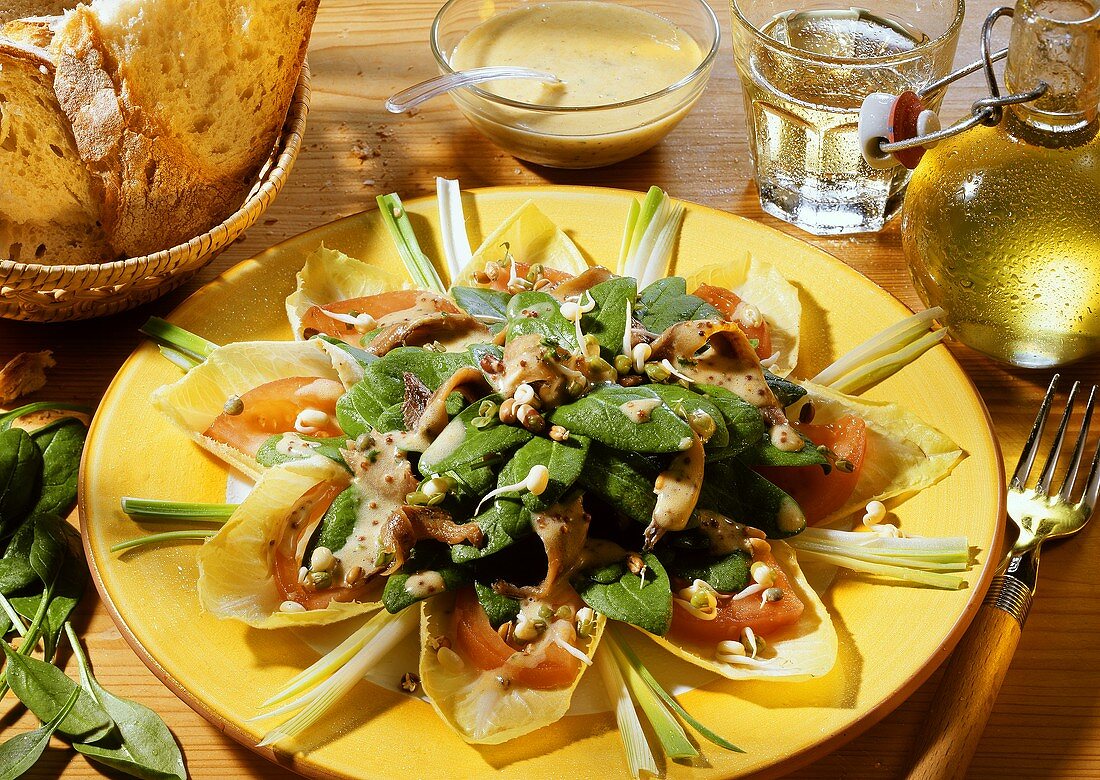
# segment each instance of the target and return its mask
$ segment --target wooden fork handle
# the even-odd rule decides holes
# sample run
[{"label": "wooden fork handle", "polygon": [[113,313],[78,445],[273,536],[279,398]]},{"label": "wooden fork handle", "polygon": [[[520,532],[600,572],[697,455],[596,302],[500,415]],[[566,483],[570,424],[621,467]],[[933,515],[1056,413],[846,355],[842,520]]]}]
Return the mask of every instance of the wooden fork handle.
[{"label": "wooden fork handle", "polygon": [[998,575],[994,579],[979,612],[951,657],[932,703],[916,746],[916,759],[908,776],[909,780],[938,780],[964,778],[1016,649],[1032,598],[1031,587],[1012,575]]}]

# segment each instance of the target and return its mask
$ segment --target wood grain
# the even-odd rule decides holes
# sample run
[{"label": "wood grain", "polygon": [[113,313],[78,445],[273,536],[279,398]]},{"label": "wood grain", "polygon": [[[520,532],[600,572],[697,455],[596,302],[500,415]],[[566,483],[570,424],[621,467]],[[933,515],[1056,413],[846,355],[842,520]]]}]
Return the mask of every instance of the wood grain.
[{"label": "wood grain", "polygon": [[[96,403],[120,364],[139,341],[136,329],[150,314],[164,315],[189,293],[231,265],[279,241],[343,215],[373,207],[375,195],[396,190],[409,197],[433,192],[435,175],[457,178],[467,187],[550,182],[613,186],[641,190],[657,183],[681,198],[744,215],[805,239],[842,259],[912,307],[920,307],[901,254],[897,220],[880,234],[829,239],[811,237],[762,213],[751,177],[742,101],[730,47],[728,8],[714,1],[725,40],[709,88],[694,111],[660,146],[634,159],[603,170],[563,172],[520,163],[481,138],[446,99],[428,103],[416,115],[393,117],[381,105],[388,94],[434,73],[428,46],[428,26],[440,2],[392,0],[325,0],[319,14],[310,51],[314,93],[304,147],[286,188],[262,221],[183,289],[138,310],[87,323],[41,326],[0,321],[0,360],[22,350],[53,349],[59,363],[41,396]],[[969,772],[971,778],[1040,777],[1100,777],[1100,593],[1093,563],[1100,558],[1100,537],[1092,530],[1071,542],[1045,549],[1040,592]],[[184,746],[190,772],[194,778],[284,778],[290,775],[220,734],[161,685],[131,652],[93,595],[82,604],[78,621],[101,679],[111,689],[144,702],[162,714]],[[902,776],[938,679],[938,674],[892,713],[846,746],[793,774],[800,778],[888,778]],[[962,346],[951,346],[988,405],[1008,463],[1015,462],[1050,374],[1001,366]],[[100,772],[57,742],[30,776],[37,778],[102,777]],[[977,30],[994,0],[976,0],[969,6],[956,61],[970,61],[977,51]],[[972,78],[949,91],[942,117],[951,122],[982,94],[981,79]],[[33,719],[9,703],[0,704],[0,735],[32,727]],[[1100,376],[1100,359],[1069,368],[1065,373],[1095,382]]]},{"label": "wood grain", "polygon": [[983,605],[946,665],[942,680],[930,707],[928,716],[915,744],[916,760],[908,776],[909,780],[960,780],[964,778],[1019,642],[1022,628],[1015,617],[1000,609]]}]

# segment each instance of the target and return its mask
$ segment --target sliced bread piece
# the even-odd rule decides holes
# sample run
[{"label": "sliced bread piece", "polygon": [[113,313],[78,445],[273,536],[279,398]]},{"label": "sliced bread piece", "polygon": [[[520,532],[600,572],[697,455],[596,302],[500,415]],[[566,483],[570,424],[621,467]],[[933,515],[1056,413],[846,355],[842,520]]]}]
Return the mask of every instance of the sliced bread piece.
[{"label": "sliced bread piece", "polygon": [[0,38],[38,48],[47,51],[51,48],[54,31],[54,26],[60,22],[60,16],[40,16],[16,19],[5,23],[0,18]]},{"label": "sliced bread piece", "polygon": [[53,92],[53,66],[45,52],[12,42],[0,40],[0,223],[0,259],[57,264],[96,262],[113,257],[99,223],[99,181],[87,170],[78,153],[75,141]]},{"label": "sliced bread piece", "polygon": [[53,50],[58,65],[55,87],[61,106],[71,122],[82,158],[101,179],[105,192],[104,225],[116,249],[131,256],[158,250],[198,235],[229,216],[243,201],[277,141],[302,65],[319,0],[95,0],[66,14],[57,31]]}]

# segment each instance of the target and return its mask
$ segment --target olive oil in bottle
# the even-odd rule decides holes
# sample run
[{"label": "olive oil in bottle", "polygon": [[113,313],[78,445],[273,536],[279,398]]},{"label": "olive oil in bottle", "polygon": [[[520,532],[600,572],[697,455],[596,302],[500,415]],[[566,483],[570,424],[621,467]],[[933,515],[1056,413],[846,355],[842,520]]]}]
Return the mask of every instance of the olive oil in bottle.
[{"label": "olive oil in bottle", "polygon": [[1030,90],[1040,79],[1049,85],[1046,93],[1034,102],[1006,108],[1001,122],[993,127],[981,126],[962,133],[928,151],[913,175],[903,209],[903,245],[917,289],[927,304],[945,307],[948,326],[963,343],[1000,360],[1026,367],[1058,366],[1100,350],[1100,123],[1097,119],[1100,91],[1100,0],[1020,0],[1016,8],[1005,79],[1011,92]]}]

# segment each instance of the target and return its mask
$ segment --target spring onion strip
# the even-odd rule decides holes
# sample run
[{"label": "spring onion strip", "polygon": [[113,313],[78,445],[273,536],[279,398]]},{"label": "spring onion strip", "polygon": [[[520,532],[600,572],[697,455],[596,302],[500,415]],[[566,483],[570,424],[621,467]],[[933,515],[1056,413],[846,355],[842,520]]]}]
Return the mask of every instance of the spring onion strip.
[{"label": "spring onion strip", "polygon": [[841,393],[858,394],[887,378],[918,358],[925,352],[946,338],[948,331],[943,328],[926,334],[899,350],[862,366],[858,369],[833,383],[832,387]]},{"label": "spring onion strip", "polygon": [[187,357],[198,362],[202,362],[219,346],[195,334],[158,317],[151,317],[140,329],[141,333],[149,337],[159,345],[173,349]]},{"label": "spring onion strip", "polygon": [[830,545],[842,552],[846,550],[874,551],[897,557],[913,556],[932,562],[956,562],[964,565],[969,564],[969,543],[967,537],[896,537],[884,536],[874,533],[858,532],[824,528],[807,528],[793,540],[798,542],[809,541]]},{"label": "spring onion strip", "polygon": [[[327,679],[355,656],[370,640],[374,638],[387,621],[382,613],[378,613],[353,633],[339,645],[310,666],[289,680],[283,688],[261,704],[261,708],[268,708],[281,703],[319,684]],[[250,722],[268,717],[268,715],[260,715],[250,719]]]},{"label": "spring onion strip", "polygon": [[683,728],[666,706],[630,663],[622,651],[621,644],[615,637],[611,637],[608,644],[617,665],[622,673],[632,697],[645,714],[666,755],[674,759],[692,759],[699,757],[699,751],[692,743]]},{"label": "spring onion strip", "polygon": [[179,541],[188,541],[195,540],[204,541],[218,532],[215,530],[179,530],[153,534],[132,539],[113,545],[110,549],[111,553],[143,546]]},{"label": "spring onion strip", "polygon": [[[14,422],[23,417],[40,412],[57,410],[68,411],[74,411],[89,415],[93,413],[92,407],[78,404],[58,402],[34,402],[0,414],[0,431],[5,431],[11,428]],[[35,432],[42,429],[36,429]]]},{"label": "spring onion strip", "polygon": [[901,566],[859,560],[844,554],[828,553],[807,549],[795,543],[793,546],[801,557],[824,562],[852,570],[909,582],[913,582],[943,589],[957,590],[966,584],[965,578],[957,575],[933,572]]},{"label": "spring onion strip", "polygon": [[472,252],[466,230],[464,213],[462,203],[459,181],[437,177],[436,183],[442,242],[450,279],[453,283],[472,258]]},{"label": "spring onion strip", "polygon": [[125,496],[121,500],[122,511],[134,519],[149,521],[160,521],[172,519],[221,524],[236,510],[238,504],[197,503],[181,502]]},{"label": "spring onion strip", "polygon": [[667,196],[659,187],[652,186],[639,206],[633,220],[632,229],[626,247],[626,259],[623,266],[625,276],[633,276],[640,280],[639,249],[646,233]]},{"label": "spring onion strip", "polygon": [[611,650],[597,652],[594,659],[614,711],[619,732],[624,745],[631,776],[637,780],[643,770],[656,777],[660,774],[652,751],[648,742],[622,673],[616,664]]},{"label": "spring onion strip", "polygon": [[298,714],[268,732],[257,746],[262,747],[295,737],[314,723],[361,681],[367,671],[390,652],[402,639],[419,625],[419,609],[406,609],[395,615],[382,611],[371,620],[381,624],[376,634],[345,664],[310,692],[308,702]]},{"label": "spring onion strip", "polygon": [[445,295],[446,289],[431,261],[421,249],[400,198],[396,193],[376,197],[383,223],[386,227],[407,270],[418,287]]},{"label": "spring onion strip", "polygon": [[159,351],[164,358],[186,372],[197,366],[200,362],[172,348],[162,345],[158,345]]},{"label": "spring onion strip", "polygon": [[668,210],[664,214],[664,220],[655,238],[653,248],[650,252],[645,268],[639,282],[642,287],[646,287],[658,280],[667,276],[670,262],[677,237],[685,212],[683,205],[669,203]]},{"label": "spring onion strip", "polygon": [[20,637],[26,637],[27,628],[21,617],[4,595],[0,592],[0,605]]},{"label": "spring onion strip", "polygon": [[[874,361],[900,351],[925,334],[934,320],[946,313],[941,307],[934,307],[909,317],[891,326],[852,349],[814,377],[812,381],[820,385],[833,386],[840,380]],[[880,377],[877,381],[884,379],[885,375]],[[898,365],[895,371],[903,366]]]},{"label": "spring onion strip", "polygon": [[626,264],[630,256],[632,239],[639,215],[640,211],[640,203],[636,200],[632,200],[629,207],[627,217],[625,222],[617,268],[619,275],[626,275]]},{"label": "spring onion strip", "polygon": [[651,690],[671,709],[691,726],[696,731],[709,741],[718,746],[728,750],[741,753],[746,752],[715,733],[693,717],[678,703],[676,699],[661,686],[636,655],[628,643],[617,636],[613,636],[612,640],[627,662],[632,667]]}]

